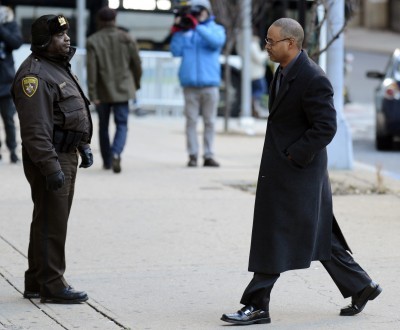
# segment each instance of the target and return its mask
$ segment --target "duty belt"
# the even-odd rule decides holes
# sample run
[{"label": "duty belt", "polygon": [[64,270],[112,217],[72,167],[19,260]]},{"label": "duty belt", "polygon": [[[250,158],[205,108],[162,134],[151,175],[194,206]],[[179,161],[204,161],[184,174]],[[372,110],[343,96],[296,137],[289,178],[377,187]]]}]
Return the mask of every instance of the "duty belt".
[{"label": "duty belt", "polygon": [[53,138],[53,144],[56,151],[59,152],[64,153],[71,152],[75,151],[82,139],[84,133],[80,132],[73,131],[67,130],[62,130],[55,127],[54,129]]}]

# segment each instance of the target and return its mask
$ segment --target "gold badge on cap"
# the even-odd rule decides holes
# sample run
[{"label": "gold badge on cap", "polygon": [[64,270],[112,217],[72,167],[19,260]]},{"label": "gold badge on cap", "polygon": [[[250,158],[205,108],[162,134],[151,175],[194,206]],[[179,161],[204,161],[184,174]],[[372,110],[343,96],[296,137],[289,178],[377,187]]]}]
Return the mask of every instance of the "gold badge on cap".
[{"label": "gold badge on cap", "polygon": [[68,24],[66,23],[66,19],[62,16],[58,16],[58,21],[61,27],[62,26]]},{"label": "gold badge on cap", "polygon": [[24,77],[22,81],[22,85],[24,93],[29,97],[31,97],[34,95],[37,90],[38,86],[38,79],[35,77]]}]

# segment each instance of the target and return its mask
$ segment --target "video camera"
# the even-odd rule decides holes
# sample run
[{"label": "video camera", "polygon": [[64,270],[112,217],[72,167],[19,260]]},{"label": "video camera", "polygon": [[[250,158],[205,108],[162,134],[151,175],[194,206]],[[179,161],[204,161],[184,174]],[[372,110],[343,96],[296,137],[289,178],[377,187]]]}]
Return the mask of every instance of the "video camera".
[{"label": "video camera", "polygon": [[181,17],[180,23],[176,25],[181,29],[186,31],[194,28],[195,27],[192,19],[190,16],[191,16],[197,19],[200,15],[203,8],[200,6],[192,6],[190,5],[190,1],[184,0],[177,0],[179,1],[175,1],[175,5],[173,11],[175,17]]}]

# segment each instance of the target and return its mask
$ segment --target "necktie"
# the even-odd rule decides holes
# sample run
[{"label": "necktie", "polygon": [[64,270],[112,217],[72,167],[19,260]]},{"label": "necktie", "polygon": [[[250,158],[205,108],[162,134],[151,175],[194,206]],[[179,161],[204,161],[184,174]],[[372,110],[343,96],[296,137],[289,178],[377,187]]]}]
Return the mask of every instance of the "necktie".
[{"label": "necktie", "polygon": [[278,74],[276,86],[276,95],[278,94],[280,87],[282,83],[283,77],[282,70],[280,70]]}]

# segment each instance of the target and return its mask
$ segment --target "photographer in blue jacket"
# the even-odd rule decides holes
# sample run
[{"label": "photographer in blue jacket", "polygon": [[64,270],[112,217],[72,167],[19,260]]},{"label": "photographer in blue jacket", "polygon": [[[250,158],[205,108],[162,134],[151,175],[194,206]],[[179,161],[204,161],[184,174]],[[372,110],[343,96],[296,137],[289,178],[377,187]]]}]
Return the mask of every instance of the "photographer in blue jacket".
[{"label": "photographer in blue jacket", "polygon": [[189,158],[188,167],[196,167],[199,150],[199,145],[197,137],[197,122],[200,114],[203,118],[204,125],[203,140],[203,150],[204,166],[219,167],[219,163],[214,158],[213,144],[215,133],[215,123],[219,98],[219,87],[221,80],[221,69],[219,57],[226,38],[225,30],[223,26],[216,23],[214,18],[209,0],[191,0],[188,6],[182,6],[177,9],[174,24],[171,31],[172,35],[170,49],[173,55],[182,59],[179,71],[179,80],[184,92],[186,124],[186,139]]}]

